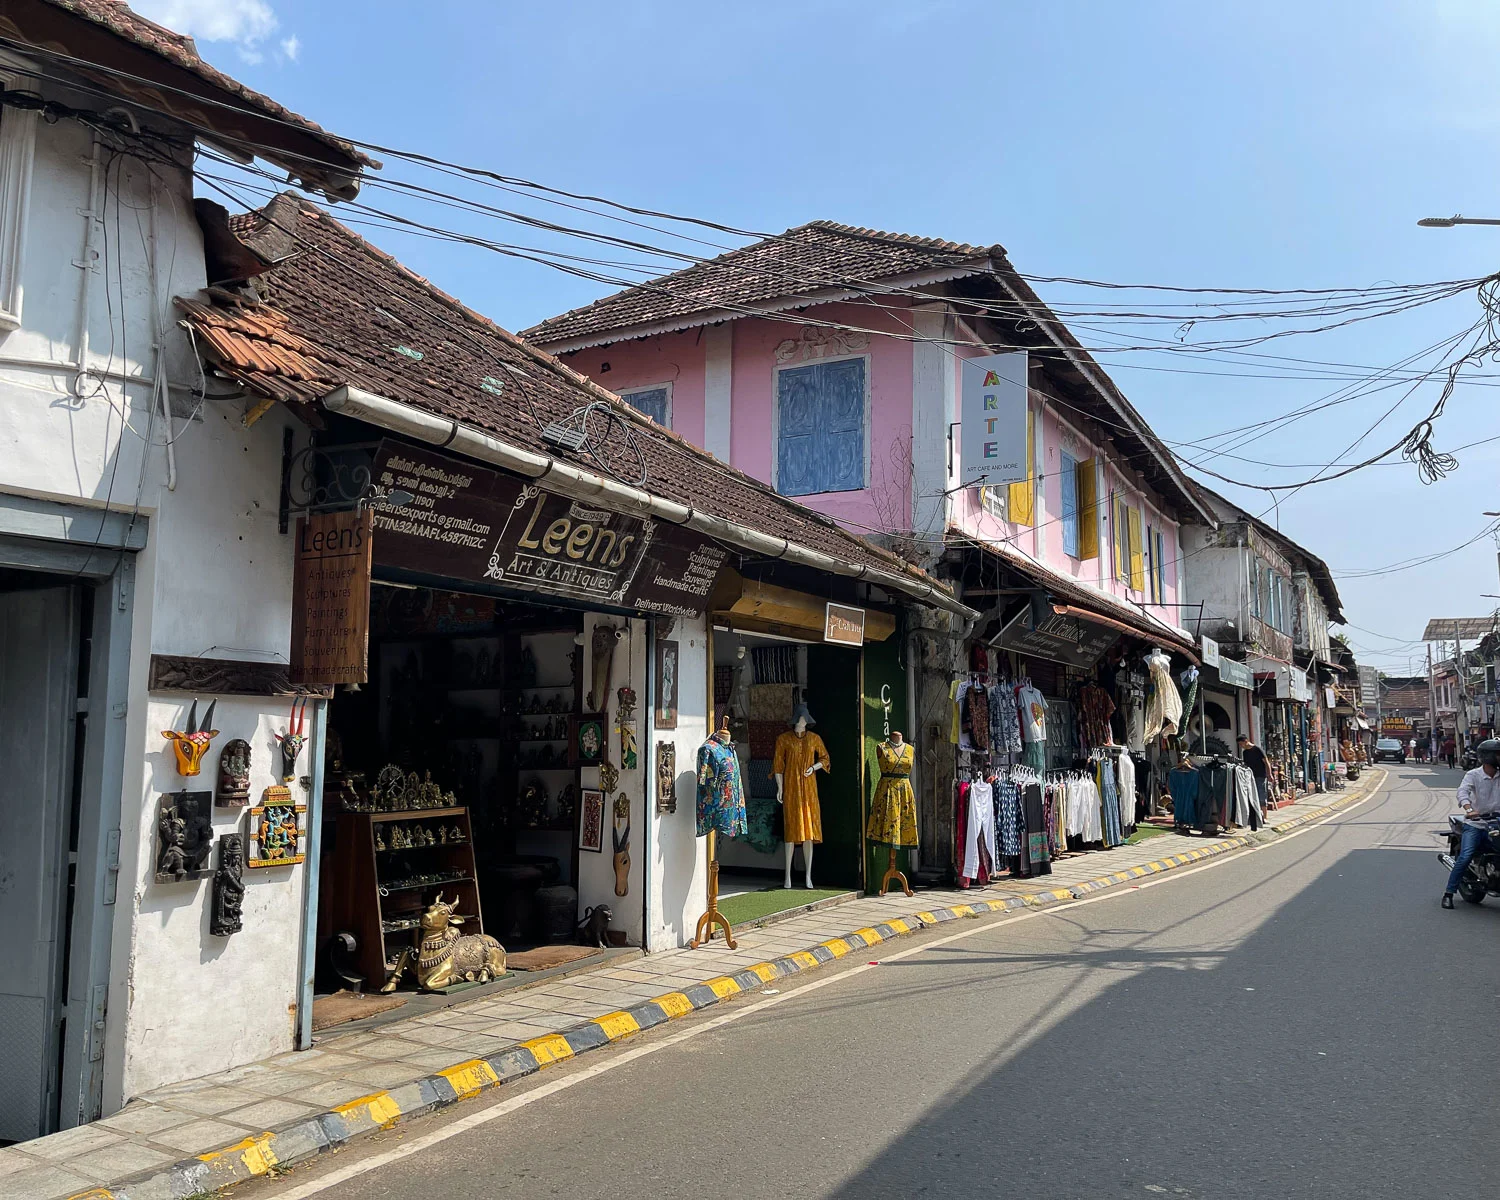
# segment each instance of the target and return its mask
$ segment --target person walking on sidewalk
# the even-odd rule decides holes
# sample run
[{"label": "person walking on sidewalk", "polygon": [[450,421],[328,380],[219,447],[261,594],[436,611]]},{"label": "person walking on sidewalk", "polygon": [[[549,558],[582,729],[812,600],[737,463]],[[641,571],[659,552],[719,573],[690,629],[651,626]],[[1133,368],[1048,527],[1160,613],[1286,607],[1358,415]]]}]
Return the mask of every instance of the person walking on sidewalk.
[{"label": "person walking on sidewalk", "polygon": [[1451,735],[1443,741],[1443,753],[1446,759],[1448,767],[1451,769],[1456,766],[1456,741]]},{"label": "person walking on sidewalk", "polygon": [[1251,771],[1254,778],[1262,814],[1268,813],[1268,780],[1269,770],[1268,761],[1262,749],[1255,744],[1247,734],[1242,734],[1236,739],[1242,763]]},{"label": "person walking on sidewalk", "polygon": [[1453,897],[1474,855],[1487,838],[1491,827],[1490,822],[1500,816],[1500,756],[1500,740],[1490,738],[1478,746],[1479,766],[1465,773],[1457,791],[1458,802],[1465,816],[1459,853],[1454,862],[1441,903],[1444,909],[1454,909]]}]

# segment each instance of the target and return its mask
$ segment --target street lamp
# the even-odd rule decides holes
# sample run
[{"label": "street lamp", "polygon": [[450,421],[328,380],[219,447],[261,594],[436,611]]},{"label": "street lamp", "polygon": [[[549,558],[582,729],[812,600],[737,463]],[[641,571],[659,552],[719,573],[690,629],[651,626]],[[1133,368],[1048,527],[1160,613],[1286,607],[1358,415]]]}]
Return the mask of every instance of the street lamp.
[{"label": "street lamp", "polygon": [[1417,223],[1420,227],[1431,228],[1449,228],[1459,225],[1500,225],[1500,219],[1480,218],[1467,218],[1456,214],[1451,217],[1431,217],[1419,219]]}]

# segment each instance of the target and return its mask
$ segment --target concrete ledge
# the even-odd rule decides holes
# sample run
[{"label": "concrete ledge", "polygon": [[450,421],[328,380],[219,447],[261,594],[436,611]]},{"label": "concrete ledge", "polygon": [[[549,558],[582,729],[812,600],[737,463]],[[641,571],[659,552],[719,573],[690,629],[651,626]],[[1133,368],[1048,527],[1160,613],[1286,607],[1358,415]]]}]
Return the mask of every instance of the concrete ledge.
[{"label": "concrete ledge", "polygon": [[1371,773],[1369,780],[1315,808],[1254,835],[1242,834],[1217,839],[1147,864],[1057,889],[985,899],[915,913],[857,930],[727,976],[714,977],[637,1005],[507,1048],[490,1057],[468,1060],[388,1091],[380,1091],[224,1147],[112,1185],[76,1194],[71,1200],[180,1200],[212,1192],[290,1166],[363,1136],[428,1113],[596,1049],[792,975],[808,972],[862,949],[957,920],[1057,904],[1257,844],[1288,831],[1308,825],[1368,797],[1385,781],[1385,772]]}]

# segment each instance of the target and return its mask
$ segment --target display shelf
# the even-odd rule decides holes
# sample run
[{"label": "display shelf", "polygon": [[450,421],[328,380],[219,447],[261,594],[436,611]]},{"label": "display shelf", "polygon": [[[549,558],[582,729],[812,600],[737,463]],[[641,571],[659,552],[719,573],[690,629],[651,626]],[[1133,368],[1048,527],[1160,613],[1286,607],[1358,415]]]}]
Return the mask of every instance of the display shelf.
[{"label": "display shelf", "polygon": [[431,888],[438,888],[457,883],[474,883],[473,877],[465,875],[455,875],[441,879],[407,882],[403,881],[390,883],[380,883],[379,888],[379,894],[383,896],[398,892]]}]

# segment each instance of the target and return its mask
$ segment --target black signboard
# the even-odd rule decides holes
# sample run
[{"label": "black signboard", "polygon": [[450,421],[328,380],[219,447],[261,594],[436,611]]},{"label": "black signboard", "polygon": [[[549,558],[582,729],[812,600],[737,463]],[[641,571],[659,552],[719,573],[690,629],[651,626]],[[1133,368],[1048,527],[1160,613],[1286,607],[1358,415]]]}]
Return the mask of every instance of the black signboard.
[{"label": "black signboard", "polygon": [[378,564],[436,576],[515,589],[582,602],[694,618],[706,611],[708,597],[728,556],[726,550],[710,539],[648,517],[624,514],[548,491],[525,480],[482,468],[430,451],[386,441],[376,453],[373,470],[377,486],[410,492],[414,500],[400,507],[375,505],[374,561]]},{"label": "black signboard", "polygon": [[1119,633],[1112,628],[1082,620],[1074,616],[1052,613],[1033,630],[1029,606],[1024,608],[1004,626],[996,640],[996,644],[1023,655],[1030,655],[1085,668],[1090,667],[1097,662],[1119,637]]}]

